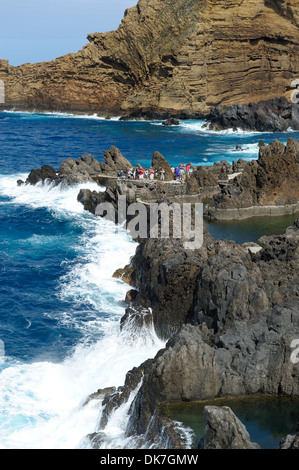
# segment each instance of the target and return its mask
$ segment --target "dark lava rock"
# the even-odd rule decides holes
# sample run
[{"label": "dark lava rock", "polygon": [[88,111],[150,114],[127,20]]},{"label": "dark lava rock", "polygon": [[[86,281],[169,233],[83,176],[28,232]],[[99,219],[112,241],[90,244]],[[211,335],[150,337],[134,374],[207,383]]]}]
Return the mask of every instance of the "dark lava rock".
[{"label": "dark lava rock", "polygon": [[99,165],[102,172],[106,174],[118,175],[121,170],[125,171],[132,168],[132,164],[125,158],[117,147],[111,146],[109,150],[104,152],[104,163],[101,162]]},{"label": "dark lava rock", "polygon": [[170,118],[165,120],[162,124],[165,126],[179,125],[180,123],[181,122],[177,119],[172,117]]},{"label": "dark lava rock", "polygon": [[281,449],[299,449],[299,433],[298,433],[294,435],[288,435],[281,440],[279,447]]},{"label": "dark lava rock", "polygon": [[299,105],[288,102],[285,97],[281,97],[270,100],[262,101],[258,103],[250,103],[247,105],[242,105],[238,104],[227,107],[222,105],[212,108],[208,117],[209,129],[214,130],[234,129],[235,130],[240,129],[246,131],[273,132],[286,132],[290,126],[294,130],[299,130]]},{"label": "dark lava rock", "polygon": [[166,173],[164,177],[166,181],[169,181],[174,180],[174,175],[171,169],[171,167],[165,158],[160,152],[156,151],[153,155],[152,160],[152,166],[154,170],[155,171],[160,172],[163,168],[165,172]]},{"label": "dark lava rock", "polygon": [[215,209],[221,209],[242,208],[256,206],[278,205],[295,204],[299,199],[299,141],[295,142],[293,138],[289,138],[286,146],[277,140],[267,145],[260,146],[258,159],[247,163],[242,173],[234,179],[232,183],[224,187],[220,193],[214,196],[206,208],[206,213]]},{"label": "dark lava rock", "polygon": [[135,283],[138,293],[133,305],[137,307],[152,308],[154,323],[157,334],[163,338],[167,338],[181,327],[185,323],[189,310],[193,303],[195,287],[199,271],[207,256],[207,245],[212,245],[213,239],[205,229],[204,234],[204,244],[202,249],[192,250],[185,250],[183,239],[147,239],[141,241],[131,262],[135,275]]},{"label": "dark lava rock", "polygon": [[39,182],[43,182],[47,180],[50,181],[56,181],[58,178],[57,174],[54,168],[48,165],[44,165],[39,169],[32,169],[26,181],[26,183],[33,185],[37,184]]},{"label": "dark lava rock", "polygon": [[83,154],[79,159],[68,158],[61,162],[58,173],[48,165],[43,166],[41,169],[32,170],[27,178],[26,183],[35,184],[40,181],[48,180],[56,183],[57,184],[62,183],[67,185],[71,185],[89,181],[93,182],[97,181],[100,176],[110,176],[117,177],[122,169],[125,171],[132,167],[131,163],[122,155],[118,148],[112,146],[109,150],[104,152],[104,157],[105,163],[97,161],[91,154],[87,153]]},{"label": "dark lava rock", "polygon": [[[250,253],[247,246],[222,241],[209,244],[207,250],[193,255],[194,275],[188,267],[188,255],[180,245],[155,245],[145,242],[133,262],[135,267],[137,284],[140,283],[140,304],[143,299],[153,310],[156,330],[172,334],[165,347],[158,352],[155,358],[129,372],[127,385],[120,391],[116,402],[114,395],[107,399],[108,407],[105,411],[107,420],[111,412],[123,402],[138,382],[139,386],[130,409],[130,416],[126,432],[127,436],[148,436],[150,441],[160,432],[167,432],[162,422],[161,407],[164,403],[210,399],[217,397],[261,394],[299,396],[299,369],[291,360],[291,342],[299,336],[299,294],[298,290],[299,226],[297,221],[284,235],[261,238],[261,250],[255,254]],[[225,445],[235,445],[235,440],[229,439]],[[142,384],[137,380],[143,377]],[[185,264],[185,271],[180,267]]]}]

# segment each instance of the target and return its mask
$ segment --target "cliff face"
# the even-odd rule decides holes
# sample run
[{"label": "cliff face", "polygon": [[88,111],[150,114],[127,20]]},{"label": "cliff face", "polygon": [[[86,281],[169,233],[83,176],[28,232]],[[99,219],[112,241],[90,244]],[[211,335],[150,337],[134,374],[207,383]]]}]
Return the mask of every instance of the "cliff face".
[{"label": "cliff face", "polygon": [[296,0],[164,0],[140,0],[136,6],[127,10],[118,29],[104,34],[98,33],[88,35],[89,44],[85,45],[78,53],[69,54],[52,61],[15,67],[9,66],[7,61],[0,61],[0,79],[5,82],[6,106],[16,106],[29,109],[69,110],[128,114],[133,111],[151,109],[176,113],[183,111],[208,112],[211,107],[220,104],[246,103],[285,95],[292,80],[299,77],[299,8]]}]

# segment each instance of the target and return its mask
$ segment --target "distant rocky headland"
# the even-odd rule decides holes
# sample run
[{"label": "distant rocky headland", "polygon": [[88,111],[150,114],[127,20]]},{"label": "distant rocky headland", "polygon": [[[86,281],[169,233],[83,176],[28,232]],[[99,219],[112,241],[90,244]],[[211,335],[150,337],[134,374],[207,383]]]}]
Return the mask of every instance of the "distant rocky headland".
[{"label": "distant rocky headland", "polygon": [[249,131],[268,132],[285,132],[290,129],[295,130],[299,130],[299,104],[289,103],[285,96],[278,99],[263,100],[257,103],[252,103],[241,105],[222,106],[222,105],[212,108],[210,112],[206,117],[207,121],[207,127],[211,130],[220,131],[226,129]]},{"label": "distant rocky headland", "polygon": [[[17,67],[10,66],[7,60],[0,60],[0,78],[5,84],[5,109],[10,108],[25,110],[97,113],[102,116],[157,117],[164,119],[171,116],[201,118],[209,114],[212,109],[219,106],[244,105],[281,97],[286,97],[290,103],[291,81],[299,78],[299,8],[297,0],[238,0],[234,1],[210,0],[139,0],[136,6],[126,10],[122,21],[117,30],[104,33],[96,32],[87,35],[89,43],[76,53],[71,53],[51,61],[33,64],[27,63]],[[237,121],[232,121],[233,125],[244,124],[245,128],[263,124],[264,119],[243,119],[248,109],[234,109],[225,113],[225,117],[219,121],[217,108],[213,113],[213,128],[222,128],[230,119],[237,117]],[[284,110],[283,119],[289,120],[289,111]],[[293,122],[299,122],[297,113]],[[285,128],[281,120],[279,127]]]},{"label": "distant rocky headland", "polygon": [[[128,284],[126,303],[120,325],[121,330],[134,327],[135,331],[153,326],[158,336],[166,340],[166,345],[156,356],[128,372],[124,385],[96,391],[87,400],[101,400],[103,408],[97,431],[87,437],[93,447],[100,448],[109,416],[135,393],[130,407],[126,436],[134,438],[136,447],[149,446],[160,448],[162,434],[169,448],[184,448],[186,443],[165,411],[167,403],[200,401],[223,397],[258,396],[299,397],[299,365],[291,360],[293,340],[299,339],[299,220],[280,235],[263,236],[255,243],[238,244],[227,240],[214,240],[205,227],[203,244],[200,249],[189,250],[184,247],[184,239],[176,239],[171,235],[166,239],[145,238],[138,243],[135,254],[127,266],[122,266],[114,275]],[[225,162],[211,167],[197,168],[182,181],[176,181],[170,165],[158,151],[153,154],[152,166],[158,169],[164,168],[167,178],[162,182],[158,176],[153,180],[132,180],[120,178],[119,172],[132,166],[115,146],[104,152],[104,162],[99,162],[87,153],[77,160],[69,159],[61,163],[59,170],[47,167],[31,171],[25,184],[35,184],[50,181],[54,184],[75,184],[93,180],[104,187],[104,191],[81,189],[77,198],[93,215],[99,202],[110,202],[117,210],[117,198],[126,194],[128,202],[180,202],[209,200],[208,210],[242,210],[253,205],[272,207],[287,207],[298,202],[299,143],[290,138],[286,146],[277,140],[267,146],[260,141],[259,160],[251,162],[237,161],[232,167]],[[205,410],[205,434],[198,444],[200,449],[225,448],[259,448],[250,439],[246,430],[228,407],[207,406]],[[281,441],[280,448],[298,448],[298,434],[290,434]],[[226,433],[221,432],[220,422],[228,428]]]}]

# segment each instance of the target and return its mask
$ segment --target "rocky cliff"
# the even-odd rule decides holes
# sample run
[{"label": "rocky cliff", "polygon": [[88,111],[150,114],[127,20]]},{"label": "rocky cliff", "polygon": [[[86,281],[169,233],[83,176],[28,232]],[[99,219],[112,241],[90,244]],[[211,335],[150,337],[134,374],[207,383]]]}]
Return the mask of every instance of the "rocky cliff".
[{"label": "rocky cliff", "polygon": [[[299,335],[298,272],[298,262],[299,220],[282,235],[265,237],[259,240],[261,250],[256,254],[251,254],[244,245],[237,245],[233,242],[221,241],[208,248],[210,255],[201,257],[201,266],[194,265],[197,275],[196,282],[191,283],[188,277],[183,278],[180,270],[174,268],[169,276],[168,282],[157,280],[157,267],[149,262],[148,257],[143,259],[148,263],[147,273],[143,265],[139,273],[135,268],[138,279],[149,278],[149,270],[153,273],[151,283],[152,291],[158,291],[157,283],[162,282],[168,296],[174,295],[168,287],[171,275],[173,285],[176,280],[182,282],[181,291],[192,290],[194,301],[191,307],[187,297],[186,305],[178,304],[177,310],[186,314],[186,323],[171,336],[164,349],[160,350],[155,357],[128,372],[124,388],[120,387],[111,395],[107,395],[103,403],[104,408],[98,431],[103,433],[110,414],[128,399],[129,394],[142,382],[131,405],[126,436],[139,436],[141,445],[145,443],[156,446],[157,430],[162,428],[167,433],[163,416],[163,403],[202,400],[218,397],[262,394],[299,396],[298,366],[291,360],[292,342]],[[157,242],[155,252],[151,257],[159,262],[159,256],[165,247]],[[170,264],[160,259],[160,264],[167,270]],[[139,261],[137,256],[132,265],[137,266]],[[171,320],[166,311],[165,316],[171,325]],[[152,304],[154,317],[156,313],[155,305]],[[176,321],[175,312],[173,307],[174,319],[172,325]]]},{"label": "rocky cliff", "polygon": [[66,55],[49,62],[33,64],[26,63],[18,67],[10,66],[6,60],[0,61],[0,79],[5,82],[6,100],[5,107],[16,107],[24,109],[55,110],[94,112],[109,114],[154,111],[176,114],[192,113],[198,115],[208,112],[211,107],[221,104],[247,103],[289,94],[291,81],[299,77],[299,9],[297,0],[171,0],[139,0],[136,6],[127,10],[118,29],[107,33],[94,33],[87,36],[89,43],[78,52]]}]

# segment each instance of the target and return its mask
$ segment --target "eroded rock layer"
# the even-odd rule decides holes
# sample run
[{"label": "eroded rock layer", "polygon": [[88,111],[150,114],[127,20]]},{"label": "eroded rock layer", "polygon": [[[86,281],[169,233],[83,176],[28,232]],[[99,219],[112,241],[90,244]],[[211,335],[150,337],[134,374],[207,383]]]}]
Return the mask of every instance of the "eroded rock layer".
[{"label": "eroded rock layer", "polygon": [[76,53],[68,54],[52,61],[33,64],[26,63],[18,67],[10,66],[7,61],[0,61],[0,79],[4,81],[6,101],[5,106],[15,106],[19,108],[93,112],[112,114],[151,110],[166,111],[174,114],[185,113],[207,113],[211,107],[221,104],[247,103],[286,95],[290,97],[290,82],[299,77],[299,9],[297,0],[207,0],[139,0],[136,6],[127,10],[118,29],[112,32],[88,34],[89,43]]}]

